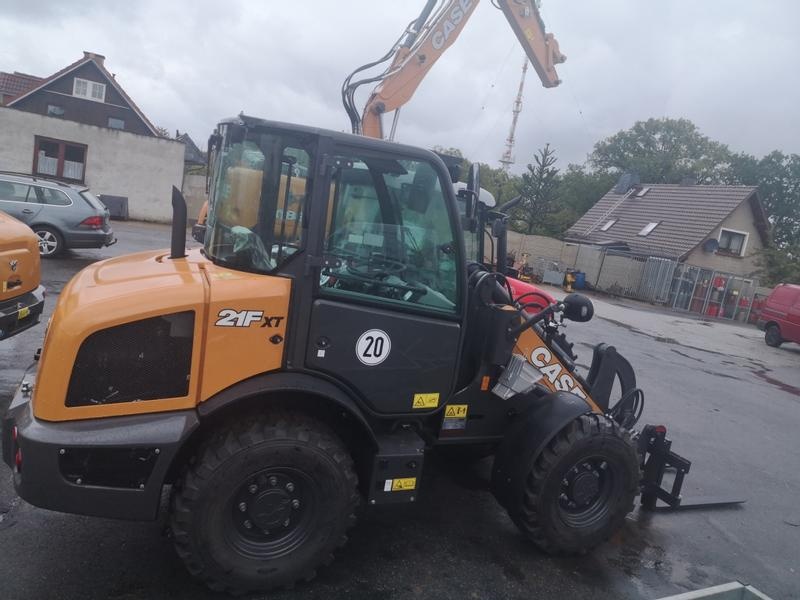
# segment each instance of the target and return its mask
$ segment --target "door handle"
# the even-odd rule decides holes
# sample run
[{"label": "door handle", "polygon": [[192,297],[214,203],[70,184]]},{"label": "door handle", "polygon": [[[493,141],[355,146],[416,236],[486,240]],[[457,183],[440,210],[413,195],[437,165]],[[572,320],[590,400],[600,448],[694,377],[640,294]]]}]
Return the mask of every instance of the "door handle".
[{"label": "door handle", "polygon": [[22,213],[27,214],[33,214],[34,212],[33,210],[29,209],[24,209],[23,208]]}]

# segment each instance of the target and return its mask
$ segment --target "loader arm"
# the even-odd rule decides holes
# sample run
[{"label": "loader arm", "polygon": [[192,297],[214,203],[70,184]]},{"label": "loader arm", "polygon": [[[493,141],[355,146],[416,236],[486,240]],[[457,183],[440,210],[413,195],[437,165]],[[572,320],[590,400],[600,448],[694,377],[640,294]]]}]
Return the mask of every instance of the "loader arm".
[{"label": "loader arm", "polygon": [[[381,60],[362,66],[347,78],[343,87],[343,101],[351,120],[353,132],[380,139],[384,137],[382,118],[384,113],[396,111],[409,101],[428,72],[449,47],[454,43],[478,5],[479,0],[446,0],[436,11],[437,0],[428,0],[422,12],[408,27],[390,52]],[[560,83],[554,66],[565,61],[566,57],[560,53],[559,46],[553,35],[547,33],[533,0],[496,0],[493,4],[503,12],[545,87],[554,87]],[[377,85],[370,95],[360,117],[354,107],[353,95],[357,86],[378,81]],[[391,59],[389,66],[381,75],[352,82],[355,74]]]}]

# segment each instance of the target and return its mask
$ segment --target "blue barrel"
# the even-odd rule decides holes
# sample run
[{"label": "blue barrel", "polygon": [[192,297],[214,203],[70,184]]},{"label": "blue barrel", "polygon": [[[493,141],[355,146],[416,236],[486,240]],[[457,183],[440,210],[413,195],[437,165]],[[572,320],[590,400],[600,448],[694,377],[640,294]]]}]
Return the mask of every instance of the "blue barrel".
[{"label": "blue barrel", "polygon": [[586,273],[578,271],[574,273],[575,278],[574,287],[576,289],[584,289],[586,281],[585,274]]}]

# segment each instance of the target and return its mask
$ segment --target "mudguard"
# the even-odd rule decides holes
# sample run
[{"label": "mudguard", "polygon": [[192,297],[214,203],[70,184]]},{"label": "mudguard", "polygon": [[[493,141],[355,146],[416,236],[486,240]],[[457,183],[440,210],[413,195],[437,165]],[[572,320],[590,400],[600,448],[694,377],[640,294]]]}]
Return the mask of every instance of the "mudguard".
[{"label": "mudguard", "polygon": [[527,476],[535,460],[550,441],[566,426],[581,415],[592,412],[590,405],[584,400],[570,392],[553,392],[535,401],[527,411],[519,415],[507,431],[496,453],[492,474],[492,490],[499,503],[506,508],[509,499],[517,497],[522,493]]},{"label": "mudguard", "polygon": [[273,372],[256,376],[240,382],[220,392],[197,406],[197,411],[202,419],[232,404],[255,396],[285,392],[298,392],[324,399],[350,414],[360,426],[367,438],[377,447],[377,441],[373,430],[362,411],[353,399],[339,387],[328,381],[307,373],[297,372]]}]

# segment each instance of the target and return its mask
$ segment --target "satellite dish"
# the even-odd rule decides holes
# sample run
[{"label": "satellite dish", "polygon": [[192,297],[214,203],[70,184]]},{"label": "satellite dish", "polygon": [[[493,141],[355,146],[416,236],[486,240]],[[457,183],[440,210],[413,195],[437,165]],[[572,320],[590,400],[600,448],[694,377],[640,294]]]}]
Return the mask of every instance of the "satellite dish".
[{"label": "satellite dish", "polygon": [[719,248],[719,240],[711,238],[705,241],[702,246],[703,251],[707,253],[715,253]]}]

